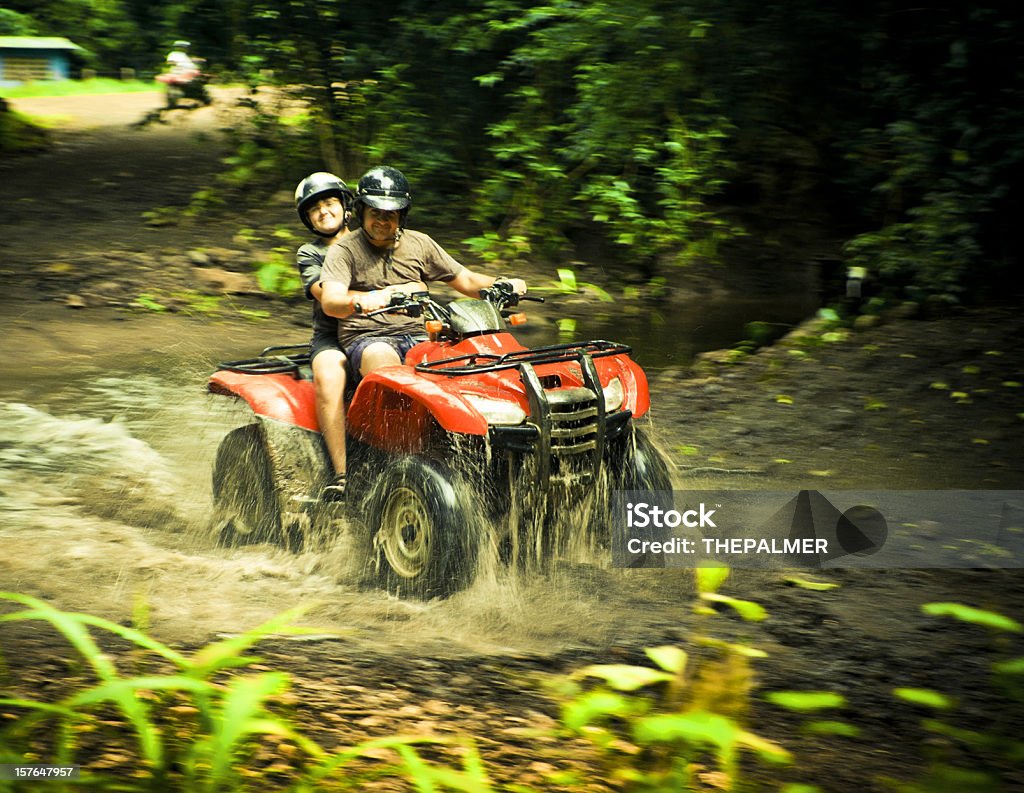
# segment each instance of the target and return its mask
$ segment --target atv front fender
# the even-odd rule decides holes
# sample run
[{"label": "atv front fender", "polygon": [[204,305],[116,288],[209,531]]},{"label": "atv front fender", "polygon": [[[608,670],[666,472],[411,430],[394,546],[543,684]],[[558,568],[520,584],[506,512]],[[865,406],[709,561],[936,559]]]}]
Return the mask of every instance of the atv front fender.
[{"label": "atv front fender", "polygon": [[297,378],[287,373],[251,374],[223,370],[215,373],[209,379],[208,390],[213,393],[237,397],[246,401],[256,415],[274,419],[319,433],[319,424],[316,416],[315,391],[312,381]]},{"label": "atv front fender", "polygon": [[626,395],[623,407],[631,411],[634,417],[639,418],[646,414],[650,407],[650,397],[648,381],[645,373],[641,367],[629,358],[617,358],[615,362],[618,368],[618,375],[622,382]]},{"label": "atv front fender", "polygon": [[460,396],[450,380],[433,380],[424,377],[407,365],[384,366],[372,372],[362,380],[352,400],[347,417],[348,431],[361,441],[392,452],[413,453],[421,451],[432,419],[444,430],[459,434],[488,435],[487,420]]}]

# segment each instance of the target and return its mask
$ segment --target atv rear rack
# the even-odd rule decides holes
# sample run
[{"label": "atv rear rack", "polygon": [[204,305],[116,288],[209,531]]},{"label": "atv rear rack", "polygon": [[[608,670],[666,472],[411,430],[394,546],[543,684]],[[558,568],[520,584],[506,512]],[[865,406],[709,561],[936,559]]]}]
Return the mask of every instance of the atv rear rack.
[{"label": "atv rear rack", "polygon": [[418,364],[414,367],[417,371],[454,377],[516,368],[525,363],[536,365],[577,361],[582,353],[594,358],[630,353],[632,348],[627,345],[603,340],[595,340],[587,342],[555,345],[516,351],[500,355],[481,353],[475,353]]},{"label": "atv rear rack", "polygon": [[297,377],[301,377],[304,370],[308,370],[311,364],[308,343],[292,345],[278,345],[265,348],[257,357],[241,360],[224,362],[219,364],[219,369],[246,374],[260,375],[265,374],[291,374]]}]

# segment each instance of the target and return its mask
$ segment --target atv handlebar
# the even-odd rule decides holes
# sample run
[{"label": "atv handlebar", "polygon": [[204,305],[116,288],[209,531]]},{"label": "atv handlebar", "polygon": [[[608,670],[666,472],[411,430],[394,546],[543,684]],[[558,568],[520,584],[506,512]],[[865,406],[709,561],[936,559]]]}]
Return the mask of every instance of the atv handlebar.
[{"label": "atv handlebar", "polygon": [[[443,306],[432,299],[428,291],[420,291],[412,293],[396,292],[392,293],[390,302],[387,306],[365,313],[358,301],[354,305],[354,313],[364,317],[370,317],[387,313],[403,313],[409,316],[418,318],[426,312],[429,318],[443,320],[448,317],[448,310]],[[510,282],[498,280],[491,286],[480,290],[478,298],[491,303],[500,311],[515,306],[521,301],[545,302],[543,297],[528,295],[521,295],[515,292]]]},{"label": "atv handlebar", "polygon": [[481,290],[479,294],[480,298],[488,301],[495,305],[499,310],[516,305],[521,301],[544,302],[544,298],[525,294],[521,295],[515,292],[511,282],[498,278],[491,286]]},{"label": "atv handlebar", "polygon": [[424,307],[429,304],[435,304],[427,291],[408,294],[403,292],[392,292],[390,303],[385,307],[368,312],[363,312],[361,306],[358,302],[354,304],[355,313],[366,318],[387,313],[404,313],[412,317],[418,317],[422,315]]},{"label": "atv handlebar", "polygon": [[[388,305],[365,313],[357,302],[354,307],[359,316],[370,317],[385,314],[403,314],[410,317],[426,319],[429,333],[439,333],[443,336],[448,336],[453,330],[453,316],[451,307],[436,302],[426,290],[411,293],[393,292]],[[531,300],[537,302],[545,302],[542,297],[521,295],[514,291],[513,285],[507,281],[497,280],[489,287],[480,290],[478,300],[489,303],[502,318],[508,319],[517,313],[512,309],[522,300]],[[436,323],[434,328],[430,327],[432,321]],[[520,324],[513,319],[513,324]]]}]

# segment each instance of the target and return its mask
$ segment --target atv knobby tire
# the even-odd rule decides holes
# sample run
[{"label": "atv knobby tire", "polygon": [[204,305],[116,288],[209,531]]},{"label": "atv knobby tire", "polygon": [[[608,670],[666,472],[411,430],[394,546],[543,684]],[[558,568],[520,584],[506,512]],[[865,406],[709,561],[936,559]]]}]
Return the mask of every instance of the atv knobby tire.
[{"label": "atv knobby tire", "polygon": [[213,495],[215,511],[215,528],[220,543],[229,546],[265,542],[280,542],[282,521],[279,502],[273,479],[272,465],[261,427],[256,423],[232,430],[219,445],[213,472]]},{"label": "atv knobby tire", "polygon": [[[633,492],[638,498],[642,493],[647,501],[656,503],[664,509],[671,509],[672,478],[665,458],[641,428],[635,426],[631,438],[627,438],[625,446],[617,461],[619,469],[610,476],[610,485],[615,490]],[[626,567],[665,567],[664,556],[642,553],[630,556],[626,561]],[[663,541],[669,538],[666,529],[648,529],[635,532],[641,540]],[[609,515],[608,520],[621,522],[622,516]]]},{"label": "atv knobby tire", "polygon": [[328,478],[328,465],[322,440],[317,433],[272,420],[261,421],[234,430],[225,437],[218,449],[213,475],[213,491],[215,511],[215,529],[221,544],[230,545],[269,542],[293,551],[298,550],[316,538],[310,536],[311,521],[308,507],[315,502]]},{"label": "atv knobby tire", "polygon": [[636,491],[664,492],[673,490],[672,481],[668,466],[664,458],[651,441],[643,429],[635,428],[633,435],[633,448],[627,450],[622,461],[622,469],[616,485],[618,489]]},{"label": "atv knobby tire", "polygon": [[389,591],[421,598],[446,597],[466,587],[474,576],[480,544],[480,528],[477,524],[475,499],[438,465],[418,457],[406,456],[388,463],[379,478],[369,499],[367,512],[380,582]]}]

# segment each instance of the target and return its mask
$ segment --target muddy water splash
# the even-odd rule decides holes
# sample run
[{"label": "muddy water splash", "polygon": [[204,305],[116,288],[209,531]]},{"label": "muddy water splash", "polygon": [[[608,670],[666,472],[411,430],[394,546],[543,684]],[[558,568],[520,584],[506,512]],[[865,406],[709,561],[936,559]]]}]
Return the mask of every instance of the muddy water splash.
[{"label": "muddy water splash", "polygon": [[515,576],[503,564],[485,564],[471,587],[444,601],[400,600],[369,584],[342,532],[316,549],[295,554],[267,545],[219,548],[209,530],[211,510],[210,473],[217,444],[227,431],[247,421],[245,409],[222,398],[210,398],[194,387],[136,373],[129,379],[110,374],[69,384],[44,406],[0,401],[0,589],[44,596],[62,608],[85,611],[124,621],[143,603],[149,610],[151,632],[163,639],[198,644],[218,634],[240,632],[298,603],[317,603],[306,622],[324,630],[344,632],[347,641],[371,643],[377,651],[417,649],[439,653],[548,652],[569,646],[603,643],[639,628],[637,607],[676,611],[687,604],[686,581],[658,570],[608,571],[597,561],[557,565],[541,573]]}]

